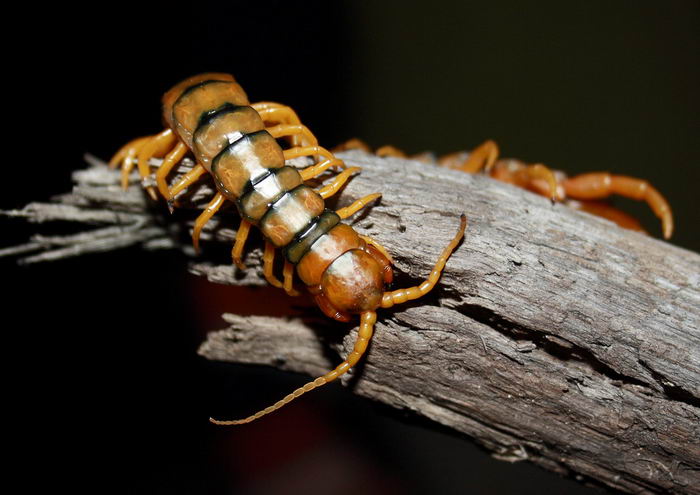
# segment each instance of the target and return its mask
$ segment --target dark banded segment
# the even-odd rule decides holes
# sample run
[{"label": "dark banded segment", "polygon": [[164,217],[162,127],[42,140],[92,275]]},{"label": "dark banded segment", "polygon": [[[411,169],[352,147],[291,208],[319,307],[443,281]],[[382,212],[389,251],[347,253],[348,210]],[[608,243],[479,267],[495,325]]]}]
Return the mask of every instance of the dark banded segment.
[{"label": "dark banded segment", "polygon": [[301,176],[297,170],[289,166],[285,166],[276,170],[255,184],[251,184],[251,190],[243,193],[238,201],[239,211],[249,221],[256,223],[261,219],[271,206],[285,194],[303,183]]},{"label": "dark banded segment", "polygon": [[264,124],[258,113],[251,106],[236,106],[228,102],[216,109],[202,114],[193,136],[193,151],[198,162],[202,164],[205,168],[210,169],[211,160],[225,147],[241,138],[244,135],[265,129]]},{"label": "dark banded segment", "polygon": [[232,111],[239,107],[228,102],[226,102],[219,107],[215,109],[204,112],[200,117],[197,127],[195,131],[202,127],[202,126],[210,124],[218,115],[224,112]]},{"label": "dark banded segment", "polygon": [[[181,81],[175,85],[163,95],[162,104],[163,118],[170,128],[175,128],[172,112],[174,103],[187,89],[205,81],[223,81],[236,82],[232,75],[221,73],[205,73],[190,77]],[[244,97],[245,95],[241,87],[241,93]]]},{"label": "dark banded segment", "polygon": [[311,244],[308,252],[302,256],[296,267],[297,274],[304,284],[311,287],[318,286],[321,282],[321,278],[325,270],[334,260],[347,251],[363,247],[365,243],[351,227],[343,223],[339,223],[328,231],[326,235],[320,236],[317,241]]},{"label": "dark banded segment", "polygon": [[314,189],[302,184],[284,195],[271,206],[260,221],[259,226],[265,237],[277,247],[287,246],[299,234],[307,230],[310,223],[324,211],[324,200]]},{"label": "dark banded segment", "polygon": [[332,210],[326,209],[320,216],[310,222],[308,228],[298,234],[282,251],[283,254],[290,263],[297,264],[317,240],[327,233],[340,222],[340,217]]},{"label": "dark banded segment", "polygon": [[225,147],[211,162],[211,171],[216,181],[219,190],[229,199],[233,201],[240,197],[255,184],[271,173],[271,169],[276,169],[284,166],[284,156],[282,150],[274,138],[267,131],[263,130],[246,135]]},{"label": "dark banded segment", "polygon": [[185,89],[177,98],[172,105],[171,116],[168,120],[172,123],[173,127],[187,144],[191,146],[192,142],[192,134],[196,128],[202,116],[209,112],[218,108],[227,103],[237,106],[248,106],[248,101],[246,95],[237,83],[232,81],[206,80],[197,83]]}]

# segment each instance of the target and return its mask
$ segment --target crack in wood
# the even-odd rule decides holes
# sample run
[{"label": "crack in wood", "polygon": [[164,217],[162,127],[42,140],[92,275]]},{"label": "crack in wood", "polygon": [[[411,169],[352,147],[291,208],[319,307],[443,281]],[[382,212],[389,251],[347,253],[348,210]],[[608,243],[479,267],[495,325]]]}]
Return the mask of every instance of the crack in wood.
[{"label": "crack in wood", "polygon": [[652,367],[643,360],[639,360],[639,364],[650,372],[651,375],[663,389],[665,394],[668,399],[678,401],[700,409],[700,398],[695,397],[691,392],[673,383]]}]

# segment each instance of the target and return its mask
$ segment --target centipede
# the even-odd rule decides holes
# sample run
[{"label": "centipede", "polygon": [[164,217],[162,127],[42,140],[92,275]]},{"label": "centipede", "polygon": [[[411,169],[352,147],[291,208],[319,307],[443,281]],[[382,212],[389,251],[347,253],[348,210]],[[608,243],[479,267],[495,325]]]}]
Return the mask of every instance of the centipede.
[{"label": "centipede", "polygon": [[[132,169],[137,168],[145,189],[155,201],[162,195],[171,210],[176,206],[176,196],[209,175],[217,191],[194,223],[191,240],[197,252],[202,228],[225,203],[234,203],[241,217],[232,250],[233,263],[245,270],[242,258],[250,227],[257,226],[264,237],[263,272],[268,282],[292,295],[299,294],[294,287],[294,276],[298,277],[323,313],[334,320],[347,322],[359,316],[359,330],[352,350],[337,367],[292,392],[270,406],[242,419],[226,420],[209,418],[216,425],[237,425],[249,423],[277,410],[305,393],[338,379],[358,363],[365,353],[372,338],[379,308],[387,308],[423,297],[435,287],[449,258],[464,236],[467,223],[466,214],[460,213],[457,232],[445,247],[427,278],[419,285],[389,291],[393,278],[392,259],[387,249],[371,237],[358,234],[345,220],[380,197],[380,193],[371,194],[335,211],[326,207],[326,199],[337,193],[353,174],[360,172],[359,167],[348,167],[330,151],[318,145],[318,141],[292,108],[275,102],[250,103],[244,90],[230,74],[206,73],[188,78],[168,90],[162,98],[164,130],[158,134],[136,138],[125,145],[111,158],[110,167],[121,167],[123,187],[128,186]],[[192,154],[196,164],[172,184],[168,182],[169,175],[186,154]],[[317,189],[307,183],[332,168],[341,171],[326,185]],[[282,282],[274,275],[273,263],[278,254],[284,258]],[[313,163],[300,170],[287,164],[290,160],[302,157],[310,159]],[[153,175],[152,158],[163,158]],[[280,140],[286,140],[290,146],[283,148]]]},{"label": "centipede", "polygon": [[[392,145],[381,146],[374,151],[377,156],[384,157],[409,158],[472,174],[483,173],[494,179],[511,184],[549,198],[554,202],[563,203],[570,207],[607,219],[623,228],[647,233],[638,220],[625,212],[602,201],[616,195],[639,201],[645,201],[653,212],[661,220],[662,234],[665,239],[670,239],[674,230],[674,224],[671,206],[665,197],[649,182],[639,178],[605,172],[591,172],[569,177],[563,170],[554,170],[541,163],[530,164],[518,159],[510,158],[500,158],[500,149],[494,140],[487,140],[471,151],[460,151],[437,157],[433,152],[425,152],[409,156],[406,152]],[[334,151],[357,149],[372,153],[370,146],[360,139],[355,138],[335,147]]]}]

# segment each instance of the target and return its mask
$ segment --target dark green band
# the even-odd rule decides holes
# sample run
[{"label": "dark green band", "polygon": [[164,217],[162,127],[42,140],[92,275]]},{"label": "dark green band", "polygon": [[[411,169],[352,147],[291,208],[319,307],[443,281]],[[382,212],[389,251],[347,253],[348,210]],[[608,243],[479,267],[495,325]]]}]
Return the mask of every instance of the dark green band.
[{"label": "dark green band", "polygon": [[233,84],[233,81],[211,80],[207,80],[191,85],[181,93],[175,101],[172,106],[171,112],[173,121],[177,123],[177,119],[175,117],[175,110],[181,102],[185,96],[201,88],[210,84],[218,83],[222,83]]},{"label": "dark green band", "polygon": [[301,259],[310,249],[314,242],[333,228],[340,222],[340,217],[332,210],[326,209],[321,215],[313,219],[306,228],[301,231],[286,247],[281,250],[283,254],[290,263],[297,264]]},{"label": "dark green band", "polygon": [[200,115],[197,127],[195,131],[195,135],[202,128],[208,125],[220,116],[233,112],[242,107],[233,104],[229,102],[226,102],[216,109],[205,111]]}]

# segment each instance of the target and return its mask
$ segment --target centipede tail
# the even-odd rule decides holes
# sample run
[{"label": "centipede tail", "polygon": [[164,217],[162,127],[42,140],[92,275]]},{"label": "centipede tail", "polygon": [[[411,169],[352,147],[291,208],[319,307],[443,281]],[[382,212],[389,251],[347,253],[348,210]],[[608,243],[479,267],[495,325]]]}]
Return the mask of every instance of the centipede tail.
[{"label": "centipede tail", "polygon": [[[451,153],[437,158],[431,153],[423,153],[409,157],[415,160],[438,164],[445,167],[469,173],[484,173],[495,179],[512,184],[550,198],[552,203],[563,202],[570,206],[610,220],[624,228],[640,231],[644,231],[638,221],[621,211],[607,204],[595,201],[617,195],[640,201],[645,201],[661,222],[663,238],[668,239],[673,235],[674,225],[671,207],[665,197],[648,182],[637,178],[601,172],[588,173],[570,177],[561,171],[552,169],[540,163],[528,164],[516,159],[499,159],[499,148],[494,141],[488,140],[469,152],[463,151]],[[407,154],[392,146],[383,146],[374,151],[378,156],[406,158]],[[333,149],[337,150],[360,149],[369,152],[371,148],[358,139],[352,139]]]}]

